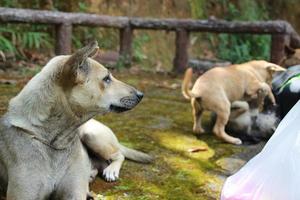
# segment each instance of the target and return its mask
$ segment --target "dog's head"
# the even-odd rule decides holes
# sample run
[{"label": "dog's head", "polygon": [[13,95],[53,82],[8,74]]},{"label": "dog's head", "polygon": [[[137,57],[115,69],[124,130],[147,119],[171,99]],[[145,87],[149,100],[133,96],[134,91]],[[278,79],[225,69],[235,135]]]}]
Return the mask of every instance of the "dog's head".
[{"label": "dog's head", "polygon": [[59,83],[63,90],[73,110],[78,112],[101,111],[106,111],[121,112],[132,109],[134,107],[140,102],[143,97],[143,93],[128,85],[114,78],[108,70],[99,63],[91,58],[97,52],[98,48],[97,42],[93,42],[88,45],[80,49],[68,58],[62,67],[59,79]]},{"label": "dog's head", "polygon": [[286,46],[285,48],[286,56],[282,61],[282,65],[286,67],[294,66],[295,65],[299,65],[300,63],[300,49],[293,49],[289,47]]},{"label": "dog's head", "polygon": [[262,60],[260,61],[252,61],[248,63],[251,64],[247,66],[249,66],[259,75],[262,80],[263,81],[269,83],[267,84],[271,84],[272,78],[273,80],[273,75],[276,73],[286,71],[286,69],[280,66],[273,63],[267,62]]}]

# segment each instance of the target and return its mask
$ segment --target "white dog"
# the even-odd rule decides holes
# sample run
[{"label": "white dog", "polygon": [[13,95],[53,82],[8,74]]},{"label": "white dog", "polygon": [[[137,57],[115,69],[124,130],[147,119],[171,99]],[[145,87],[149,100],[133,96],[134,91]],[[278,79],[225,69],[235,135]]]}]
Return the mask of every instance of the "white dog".
[{"label": "white dog", "polygon": [[125,158],[135,161],[143,163],[149,163],[153,160],[152,157],[144,153],[128,148],[124,146],[119,143],[117,138],[114,134],[112,130],[103,124],[93,119],[92,119],[78,128],[79,132],[82,142],[91,150],[97,155],[106,160],[112,162],[104,169],[103,174],[104,178],[108,181],[115,181],[118,179],[121,166]]}]

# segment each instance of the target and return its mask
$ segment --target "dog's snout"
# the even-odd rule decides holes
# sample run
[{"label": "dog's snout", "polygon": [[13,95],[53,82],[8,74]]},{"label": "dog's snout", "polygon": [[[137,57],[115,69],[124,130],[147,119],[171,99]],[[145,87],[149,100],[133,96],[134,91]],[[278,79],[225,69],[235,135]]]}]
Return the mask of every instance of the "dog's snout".
[{"label": "dog's snout", "polygon": [[137,98],[140,100],[143,98],[144,94],[142,92],[138,91],[136,93]]}]

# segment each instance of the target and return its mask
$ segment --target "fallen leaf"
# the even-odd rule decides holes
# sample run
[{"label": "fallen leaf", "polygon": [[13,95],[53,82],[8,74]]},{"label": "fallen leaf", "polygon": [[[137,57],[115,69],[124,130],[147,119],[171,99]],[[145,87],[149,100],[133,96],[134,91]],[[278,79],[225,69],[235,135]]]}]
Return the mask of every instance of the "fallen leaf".
[{"label": "fallen leaf", "polygon": [[196,148],[192,148],[188,149],[188,152],[193,153],[199,152],[202,151],[206,151],[209,149],[206,147],[194,147]]}]

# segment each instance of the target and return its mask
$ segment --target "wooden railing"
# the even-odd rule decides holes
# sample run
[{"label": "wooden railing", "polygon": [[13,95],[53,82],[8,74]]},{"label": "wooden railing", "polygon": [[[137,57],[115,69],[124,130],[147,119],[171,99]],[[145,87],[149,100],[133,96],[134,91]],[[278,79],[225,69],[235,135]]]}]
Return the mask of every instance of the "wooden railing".
[{"label": "wooden railing", "polygon": [[266,34],[270,34],[272,38],[271,47],[271,61],[275,63],[279,63],[285,55],[285,46],[293,48],[300,48],[300,38],[293,28],[288,22],[279,20],[275,21],[265,21],[247,22],[235,21],[231,22],[223,20],[214,19],[204,20],[182,19],[162,19],[127,17],[121,17],[92,14],[78,13],[70,13],[54,11],[46,11],[26,9],[22,9],[6,8],[0,7],[0,23],[30,23],[55,25],[56,35],[55,54],[67,54],[71,53],[71,45],[72,27],[76,25],[106,27],[119,29],[120,37],[120,55],[126,59],[128,66],[131,62],[131,56],[133,36],[133,30],[138,29],[165,30],[176,32],[176,48],[175,53],[173,71],[178,72],[182,72],[187,67],[188,59],[189,36],[191,31],[192,32],[236,33]]}]

